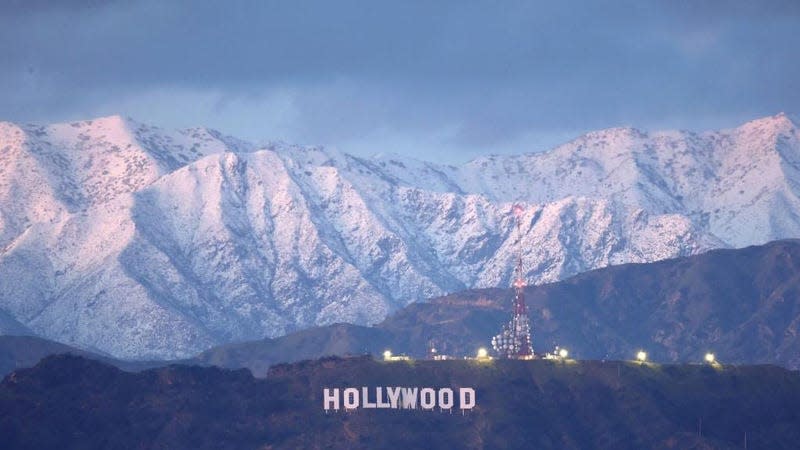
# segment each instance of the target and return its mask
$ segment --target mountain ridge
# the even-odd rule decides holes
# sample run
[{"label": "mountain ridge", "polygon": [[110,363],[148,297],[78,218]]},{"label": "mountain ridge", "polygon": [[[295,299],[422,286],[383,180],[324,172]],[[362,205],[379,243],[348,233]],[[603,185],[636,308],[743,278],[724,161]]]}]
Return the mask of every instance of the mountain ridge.
[{"label": "mountain ridge", "polygon": [[[533,348],[539,356],[559,345],[577,359],[632,359],[638,350],[645,349],[652,361],[667,363],[701,363],[706,352],[713,352],[722,364],[778,364],[797,371],[800,364],[800,240],[787,240],[743,249],[718,249],[699,255],[649,263],[627,264],[588,271],[559,282],[528,287],[525,291],[533,329]],[[27,366],[49,354],[67,351],[100,359],[128,370],[177,363],[219,366],[232,369],[247,368],[258,377],[264,377],[271,365],[330,356],[371,354],[379,357],[386,349],[418,359],[429,359],[428,348],[435,347],[440,354],[458,357],[474,355],[478,348],[487,346],[492,336],[508,321],[513,293],[510,289],[491,288],[458,292],[401,308],[376,325],[370,327],[341,323],[299,330],[280,337],[214,346],[182,361],[120,361],[33,338],[0,336],[0,363],[5,362],[6,370]]]},{"label": "mountain ridge", "polygon": [[273,144],[261,148],[205,128],[169,131],[117,117],[45,126],[0,125],[0,311],[41,336],[127,358],[181,358],[216,344],[279,335],[310,326],[342,321],[372,325],[406,304],[469,288],[509,285],[516,254],[510,209],[516,202],[525,206],[523,237],[527,279],[535,284],[563,279],[584,271],[627,262],[645,262],[800,235],[796,186],[800,179],[800,147],[796,125],[783,114],[721,132],[648,134],[620,128],[590,133],[546,153],[479,158],[459,167],[391,157],[364,158],[322,148]]},{"label": "mountain ridge", "polygon": [[[800,240],[787,240],[743,249],[718,249],[703,254],[649,263],[634,263],[598,269],[580,274],[559,282],[527,287],[525,292],[533,329],[533,348],[538,355],[552,352],[557,345],[566,348],[577,359],[633,359],[638,350],[645,349],[651,360],[663,363],[701,363],[706,352],[713,352],[723,364],[778,364],[793,370],[800,368],[800,265]],[[341,324],[305,330],[279,338],[215,347],[200,354],[193,361],[233,368],[248,367],[258,376],[263,376],[271,364],[335,355],[370,353],[377,356],[387,349],[416,358],[429,358],[428,349],[433,345],[442,354],[458,357],[474,355],[479,347],[488,347],[491,338],[510,317],[512,290],[495,288],[464,291],[410,305],[391,314],[381,323],[369,328]]]}]

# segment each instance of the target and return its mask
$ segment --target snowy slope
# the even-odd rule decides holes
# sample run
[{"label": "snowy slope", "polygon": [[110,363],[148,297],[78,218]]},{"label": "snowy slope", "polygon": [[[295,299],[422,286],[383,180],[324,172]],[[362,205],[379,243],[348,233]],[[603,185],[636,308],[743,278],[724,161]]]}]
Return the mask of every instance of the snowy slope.
[{"label": "snowy slope", "polygon": [[785,114],[757,120],[732,130],[704,133],[674,132],[649,134],[628,128],[592,132],[547,153],[485,157],[455,168],[394,156],[363,158],[324,148],[275,144],[261,148],[206,129],[167,131],[118,117],[46,126],[0,124],[0,315],[47,338],[128,358],[184,357],[215,344],[280,335],[298,328],[336,322],[375,323],[400,306],[467,287],[508,286],[516,251],[510,211],[514,203],[524,204],[523,238],[528,279],[535,283],[559,280],[582,271],[627,262],[643,262],[699,253],[710,248],[749,245],[800,234],[797,189],[800,147],[796,125]]},{"label": "snowy slope", "polygon": [[495,200],[523,199],[533,203],[546,203],[570,196],[584,196],[607,199],[619,205],[639,207],[651,213],[684,215],[731,246],[740,247],[798,235],[798,187],[800,163],[800,130],[785,113],[749,122],[736,129],[698,134],[691,132],[663,132],[648,134],[635,129],[620,128],[591,132],[549,152],[508,157],[485,157],[472,161],[459,171],[459,187],[470,192],[481,192]]}]

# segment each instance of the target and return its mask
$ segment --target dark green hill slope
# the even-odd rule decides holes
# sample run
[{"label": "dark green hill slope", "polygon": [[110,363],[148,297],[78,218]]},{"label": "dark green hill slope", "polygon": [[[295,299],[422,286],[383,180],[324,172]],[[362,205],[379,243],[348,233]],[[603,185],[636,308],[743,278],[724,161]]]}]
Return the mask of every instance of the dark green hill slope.
[{"label": "dark green hill slope", "polygon": [[[47,358],[35,367],[11,373],[0,385],[0,431],[6,448],[466,448],[741,448],[747,438],[749,448],[795,448],[800,436],[800,374],[773,366],[724,367],[634,364],[613,362],[554,363],[549,361],[457,361],[377,362],[367,358],[327,359],[273,367],[267,379],[256,379],[244,370],[175,366],[131,373],[72,355]],[[475,387],[477,405],[463,415],[458,411],[386,410],[360,410],[325,414],[322,403],[323,388],[351,386]]]}]

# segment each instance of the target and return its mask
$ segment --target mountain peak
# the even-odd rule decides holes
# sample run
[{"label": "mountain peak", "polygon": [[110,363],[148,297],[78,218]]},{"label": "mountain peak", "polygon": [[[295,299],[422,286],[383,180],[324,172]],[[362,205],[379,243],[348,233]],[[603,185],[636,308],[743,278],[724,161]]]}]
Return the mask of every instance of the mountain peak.
[{"label": "mountain peak", "polygon": [[782,112],[775,115],[764,117],[747,122],[739,127],[738,130],[749,131],[755,131],[775,133],[785,133],[797,128],[797,123],[789,114]]},{"label": "mountain peak", "polygon": [[87,128],[129,130],[135,128],[135,123],[132,119],[116,114],[115,115],[103,116],[91,119],[51,124],[50,127],[70,127],[78,129]]},{"label": "mountain peak", "polygon": [[648,134],[646,132],[634,127],[626,126],[620,127],[613,127],[589,132],[584,134],[583,136],[589,139],[613,139],[617,138],[634,139],[639,139],[646,138]]}]

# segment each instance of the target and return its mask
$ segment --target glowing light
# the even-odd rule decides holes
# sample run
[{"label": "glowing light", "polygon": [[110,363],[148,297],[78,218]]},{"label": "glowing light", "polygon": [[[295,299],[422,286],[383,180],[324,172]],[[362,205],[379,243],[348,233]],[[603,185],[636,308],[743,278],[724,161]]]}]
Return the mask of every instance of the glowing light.
[{"label": "glowing light", "polygon": [[637,359],[638,360],[642,362],[646,361],[647,357],[647,353],[641,350],[637,353],[636,357]]},{"label": "glowing light", "polygon": [[384,360],[390,360],[392,357],[392,352],[389,350],[387,350],[383,352],[383,356]]},{"label": "glowing light", "polygon": [[477,357],[480,359],[484,359],[488,357],[488,352],[486,348],[479,348],[477,352]]},{"label": "glowing light", "polygon": [[713,364],[715,361],[715,356],[714,354],[709,352],[705,354],[705,361],[710,364]]},{"label": "glowing light", "polygon": [[558,353],[561,358],[567,358],[568,354],[569,354],[567,349],[563,348],[561,348]]}]

